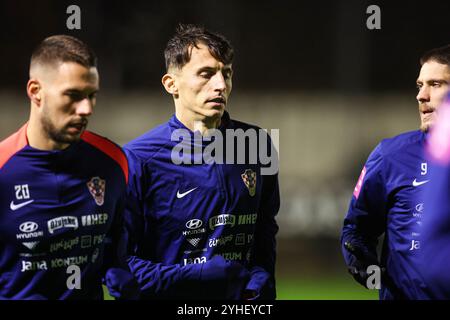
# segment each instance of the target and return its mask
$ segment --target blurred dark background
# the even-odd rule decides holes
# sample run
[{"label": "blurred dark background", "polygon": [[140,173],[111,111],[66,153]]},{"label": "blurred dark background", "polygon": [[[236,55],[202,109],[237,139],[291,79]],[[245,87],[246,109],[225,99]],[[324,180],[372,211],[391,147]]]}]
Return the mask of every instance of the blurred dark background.
[{"label": "blurred dark background", "polygon": [[[234,84],[241,89],[268,90],[327,90],[356,92],[414,90],[414,79],[416,75],[418,56],[429,48],[446,44],[450,21],[448,17],[449,2],[437,0],[429,3],[416,1],[378,1],[356,0],[326,1],[222,0],[164,1],[11,1],[1,1],[0,9],[1,73],[0,86],[9,89],[20,87],[26,79],[28,58],[32,48],[46,36],[61,33],[68,33],[79,37],[91,45],[99,56],[104,88],[118,90],[160,88],[159,78],[164,69],[162,52],[177,23],[198,23],[226,35],[234,45],[236,52],[235,67],[237,71]],[[72,4],[79,5],[82,13],[82,30],[72,32],[66,28],[66,8]],[[366,25],[366,9],[371,3],[381,7],[381,30],[367,30]]]},{"label": "blurred dark background", "polygon": [[[101,89],[95,113],[90,124],[91,129],[122,144],[167,120],[173,111],[172,99],[163,91],[160,80],[164,72],[163,50],[178,22],[200,24],[229,38],[235,49],[233,92],[228,108],[233,117],[270,129],[280,129],[280,175],[282,206],[279,214],[278,261],[277,273],[280,299],[373,298],[376,293],[361,290],[347,274],[340,254],[339,241],[340,228],[355,184],[365,160],[380,139],[418,128],[418,122],[415,81],[419,71],[419,58],[426,50],[450,43],[449,1],[378,1],[354,0],[320,1],[253,0],[129,1],[4,1],[0,3],[0,140],[12,133],[27,119],[29,106],[25,92],[30,54],[33,48],[46,36],[63,33],[76,36],[88,43],[98,55]],[[81,30],[71,31],[66,28],[67,7],[73,3],[81,8]],[[381,30],[371,30],[366,27],[367,7],[374,4],[381,8]]]}]

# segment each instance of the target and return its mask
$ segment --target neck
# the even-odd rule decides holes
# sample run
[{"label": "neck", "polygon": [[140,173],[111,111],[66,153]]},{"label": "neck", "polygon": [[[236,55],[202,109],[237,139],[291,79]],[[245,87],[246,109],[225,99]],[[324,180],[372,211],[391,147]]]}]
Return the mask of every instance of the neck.
[{"label": "neck", "polygon": [[54,150],[61,150],[66,148],[70,145],[67,143],[60,143],[53,140],[48,134],[43,127],[42,122],[38,120],[37,116],[32,113],[31,113],[26,132],[27,136],[28,144],[32,147],[36,149],[49,151]]},{"label": "neck", "polygon": [[189,129],[194,132],[195,131],[199,131],[203,135],[207,135],[207,131],[211,129],[217,129],[221,122],[221,117],[205,118],[199,118],[195,116],[192,112],[181,110],[181,108],[176,108],[176,116],[179,121]]}]

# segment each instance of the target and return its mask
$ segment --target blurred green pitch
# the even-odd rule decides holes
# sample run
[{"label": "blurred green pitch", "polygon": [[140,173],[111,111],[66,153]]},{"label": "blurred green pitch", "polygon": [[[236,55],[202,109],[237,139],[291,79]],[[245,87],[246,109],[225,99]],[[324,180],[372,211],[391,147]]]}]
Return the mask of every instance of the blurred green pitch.
[{"label": "blurred green pitch", "polygon": [[[277,299],[280,300],[378,300],[378,291],[365,289],[357,283],[349,276],[343,275],[345,276],[337,276],[303,279],[299,277],[287,278],[277,278]],[[105,287],[104,286],[105,298],[106,300],[110,300],[114,299],[109,296]]]}]

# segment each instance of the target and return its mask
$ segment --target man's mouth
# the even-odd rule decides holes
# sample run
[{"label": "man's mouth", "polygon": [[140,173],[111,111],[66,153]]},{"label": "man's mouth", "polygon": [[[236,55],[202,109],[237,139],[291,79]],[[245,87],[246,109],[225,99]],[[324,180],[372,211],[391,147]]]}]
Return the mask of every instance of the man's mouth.
[{"label": "man's mouth", "polygon": [[206,102],[218,103],[216,104],[221,104],[225,105],[226,104],[226,100],[222,97],[218,97],[211,99]]},{"label": "man's mouth", "polygon": [[87,127],[87,121],[83,121],[79,122],[75,122],[69,123],[68,128],[71,129],[71,128],[75,129],[75,131],[81,132],[83,130]]},{"label": "man's mouth", "polygon": [[426,110],[422,110],[421,113],[424,115],[429,115],[433,113],[434,111],[434,109],[424,109]]}]

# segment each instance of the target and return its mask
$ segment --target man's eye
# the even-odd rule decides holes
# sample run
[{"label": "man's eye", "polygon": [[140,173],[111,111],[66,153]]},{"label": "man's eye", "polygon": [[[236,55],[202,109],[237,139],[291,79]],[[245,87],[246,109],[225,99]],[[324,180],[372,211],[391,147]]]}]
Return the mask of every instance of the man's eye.
[{"label": "man's eye", "polygon": [[201,72],[200,75],[202,77],[208,79],[212,77],[212,73],[208,72]]},{"label": "man's eye", "polygon": [[79,101],[83,99],[83,95],[80,93],[74,92],[72,92],[67,94],[71,100],[75,101]]},{"label": "man's eye", "polygon": [[439,82],[433,82],[432,85],[434,87],[440,87],[441,83]]},{"label": "man's eye", "polygon": [[421,89],[422,85],[423,84],[416,84],[416,87],[419,91]]}]

